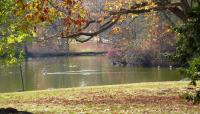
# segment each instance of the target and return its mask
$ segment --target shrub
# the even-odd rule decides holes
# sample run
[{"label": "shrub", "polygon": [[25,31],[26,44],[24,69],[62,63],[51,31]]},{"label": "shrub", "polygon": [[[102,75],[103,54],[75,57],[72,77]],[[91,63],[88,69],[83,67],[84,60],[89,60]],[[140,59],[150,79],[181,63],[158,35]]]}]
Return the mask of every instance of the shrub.
[{"label": "shrub", "polygon": [[[181,74],[185,75],[187,77],[191,80],[190,85],[197,86],[197,80],[200,80],[200,57],[196,58],[192,59],[194,60],[189,61],[189,66],[190,67],[186,68],[180,70]],[[200,103],[200,90],[198,89],[197,88],[196,93],[195,95],[192,95],[188,93],[183,96],[185,96],[184,98],[190,101],[192,100],[194,103]]]},{"label": "shrub", "polygon": [[192,85],[196,86],[197,85],[196,81],[200,79],[200,57],[196,58],[192,59],[194,60],[189,61],[189,66],[190,67],[186,68],[180,70],[181,74],[182,74],[189,78],[190,79],[191,79],[190,85]]}]

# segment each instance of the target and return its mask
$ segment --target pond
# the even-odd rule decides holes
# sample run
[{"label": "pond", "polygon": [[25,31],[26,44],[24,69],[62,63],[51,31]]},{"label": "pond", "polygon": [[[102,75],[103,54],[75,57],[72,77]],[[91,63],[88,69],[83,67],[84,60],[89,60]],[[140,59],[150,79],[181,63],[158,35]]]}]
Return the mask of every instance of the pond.
[{"label": "pond", "polygon": [[[86,86],[108,85],[119,84],[135,83],[142,82],[147,82],[170,81],[176,81],[181,80],[181,78],[176,70],[177,69],[162,68],[158,69],[153,67],[152,68],[134,67],[116,67],[111,65],[107,57],[103,56],[81,56],[77,57],[62,57],[40,58],[29,58],[28,62],[23,65],[23,77],[25,90],[39,90],[57,88],[81,87]],[[6,67],[2,65],[0,67],[0,92],[12,92],[17,91],[22,89],[22,82],[20,77],[19,66],[14,66]]]}]

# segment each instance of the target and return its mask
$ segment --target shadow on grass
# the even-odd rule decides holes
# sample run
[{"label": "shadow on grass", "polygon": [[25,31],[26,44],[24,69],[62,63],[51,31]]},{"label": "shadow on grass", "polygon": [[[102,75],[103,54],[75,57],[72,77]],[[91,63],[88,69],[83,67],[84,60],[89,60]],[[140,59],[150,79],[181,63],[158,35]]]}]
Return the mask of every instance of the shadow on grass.
[{"label": "shadow on grass", "polygon": [[17,109],[11,108],[0,108],[0,114],[32,114],[32,113],[24,111],[18,111]]}]

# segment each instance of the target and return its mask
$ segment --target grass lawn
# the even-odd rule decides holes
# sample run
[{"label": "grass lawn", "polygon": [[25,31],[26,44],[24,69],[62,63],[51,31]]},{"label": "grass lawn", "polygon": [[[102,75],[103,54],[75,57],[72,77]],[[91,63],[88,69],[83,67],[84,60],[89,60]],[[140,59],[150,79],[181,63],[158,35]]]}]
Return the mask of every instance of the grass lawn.
[{"label": "grass lawn", "polygon": [[157,82],[155,83],[142,83],[119,85],[104,86],[92,87],[74,88],[64,89],[56,89],[37,91],[33,91],[13,93],[0,93],[0,107],[3,108],[12,107],[23,111],[27,111],[35,113],[51,114],[80,113],[78,114],[87,113],[101,113],[99,114],[105,113],[116,114],[125,113],[130,114],[135,113],[133,114],[143,113],[147,114],[152,113],[167,114],[171,113],[176,114],[185,114],[183,113],[191,114],[195,114],[200,113],[200,105],[196,105],[183,99],[181,96],[184,92],[194,89],[188,86],[188,82]]}]

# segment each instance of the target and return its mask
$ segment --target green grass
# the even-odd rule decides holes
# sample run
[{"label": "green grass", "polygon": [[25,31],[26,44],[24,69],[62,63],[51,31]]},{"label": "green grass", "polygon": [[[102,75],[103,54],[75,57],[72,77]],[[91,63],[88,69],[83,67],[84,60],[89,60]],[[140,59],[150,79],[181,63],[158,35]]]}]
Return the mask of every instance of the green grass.
[{"label": "green grass", "polygon": [[180,97],[183,93],[192,89],[187,87],[189,82],[157,82],[155,83],[142,83],[119,85],[102,86],[92,87],[71,88],[65,89],[53,89],[49,90],[35,91],[8,93],[0,93],[0,107],[5,107],[3,108],[10,107],[16,108],[19,110],[27,111],[35,113],[57,114],[62,113],[106,113],[110,114],[117,113],[115,114],[122,113],[157,113],[164,114],[173,113],[177,114],[190,113],[200,113],[200,105],[195,105],[190,102],[188,102],[181,97]]}]

